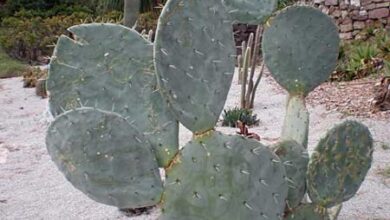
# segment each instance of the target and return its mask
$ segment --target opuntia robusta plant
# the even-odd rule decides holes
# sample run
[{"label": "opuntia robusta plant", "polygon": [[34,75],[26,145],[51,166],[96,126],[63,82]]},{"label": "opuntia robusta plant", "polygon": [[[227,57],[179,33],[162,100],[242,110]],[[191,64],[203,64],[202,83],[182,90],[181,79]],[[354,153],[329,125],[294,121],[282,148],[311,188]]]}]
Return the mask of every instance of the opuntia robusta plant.
[{"label": "opuntia robusta plant", "polygon": [[[314,71],[318,64],[326,71],[332,68],[332,62],[322,64],[320,57],[298,64],[294,63],[295,47],[279,50],[291,56],[269,52],[273,47],[265,37],[263,44],[266,62],[288,62],[290,66],[310,67],[304,74],[285,72],[276,65],[277,80],[282,79],[288,89],[291,83],[298,86],[291,90],[300,105],[288,109],[286,136],[273,153],[271,149],[254,140],[250,140],[240,136],[225,135],[215,131],[214,127],[223,108],[234,72],[235,48],[232,34],[232,23],[239,21],[261,21],[272,13],[275,1],[261,1],[268,10],[258,12],[242,13],[242,8],[234,6],[241,1],[229,0],[168,0],[160,17],[154,46],[133,30],[119,25],[105,24],[92,24],[76,26],[69,29],[76,39],[61,36],[51,62],[48,80],[48,89],[50,96],[50,110],[56,118],[48,129],[46,142],[49,153],[56,164],[74,186],[96,201],[121,208],[137,208],[159,204],[163,209],[161,219],[203,219],[277,219],[316,215],[318,207],[323,210],[350,198],[359,187],[369,167],[372,139],[367,129],[356,122],[347,122],[331,130],[320,143],[307,168],[308,158],[307,153],[308,113],[303,120],[295,112],[306,111],[303,97],[320,82]],[[311,22],[323,25],[318,30],[329,28],[326,16],[311,8],[291,8],[277,16],[271,24],[275,24],[287,14],[290,22],[300,21],[299,12],[308,13]],[[179,151],[178,146],[178,124],[176,119],[194,133],[193,139]],[[329,51],[331,58],[337,50],[332,50],[334,39],[315,42],[310,36],[319,36],[305,23],[303,30],[307,31],[306,37],[316,54],[320,54],[311,43],[329,46]],[[329,194],[330,182],[326,187],[327,176],[335,173],[335,169],[344,171],[348,167],[358,171],[363,164],[363,172],[343,173],[332,180],[335,191]],[[289,26],[277,25],[269,27],[269,31],[281,32],[300,27],[299,22]],[[314,204],[302,206],[302,200],[307,187]],[[288,36],[292,37],[294,45],[303,47],[307,44],[297,44],[299,31],[292,31]],[[159,166],[165,168],[167,177],[163,184],[158,171]],[[276,35],[274,45],[285,34]],[[358,146],[358,150],[350,150],[351,145]],[[325,164],[326,169],[320,170],[320,164]],[[270,64],[271,71],[275,74],[275,69]],[[330,153],[337,156],[327,157]],[[314,82],[308,79],[313,76]]]},{"label": "opuntia robusta plant", "polygon": [[[307,150],[309,129],[309,115],[305,102],[306,95],[321,83],[328,79],[337,62],[339,40],[337,28],[330,18],[318,10],[308,7],[289,7],[281,12],[269,22],[270,26],[265,31],[263,38],[263,52],[266,63],[276,81],[290,93],[287,105],[287,110],[280,142],[274,146],[275,153],[279,156],[286,169],[289,186],[289,191],[286,203],[285,218],[290,219],[329,219],[336,218],[338,213],[328,213],[328,208],[336,207],[336,211],[340,210],[342,202],[347,201],[356,193],[364,179],[371,165],[373,148],[373,140],[367,127],[355,121],[347,121],[331,129],[319,143],[309,161]],[[304,197],[306,190],[312,203],[304,202]]]},{"label": "opuntia robusta plant", "polygon": [[118,25],[108,24],[84,24],[86,25],[75,26],[69,29],[76,37],[75,41],[65,36],[61,36],[57,44],[50,66],[47,88],[50,93],[49,107],[52,115],[57,116],[65,111],[84,106],[97,108],[102,110],[115,112],[128,119],[131,124],[137,127],[140,132],[144,133],[154,149],[160,166],[167,166],[178,150],[178,125],[173,116],[166,106],[157,88],[153,60],[153,45],[142,37],[136,32]]}]

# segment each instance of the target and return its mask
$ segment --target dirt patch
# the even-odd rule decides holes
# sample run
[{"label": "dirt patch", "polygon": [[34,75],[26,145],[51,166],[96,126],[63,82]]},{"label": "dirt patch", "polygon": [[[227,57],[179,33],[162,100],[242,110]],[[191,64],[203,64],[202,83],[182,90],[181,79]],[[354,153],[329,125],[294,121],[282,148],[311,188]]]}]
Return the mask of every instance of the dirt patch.
[{"label": "dirt patch", "polygon": [[390,111],[373,111],[372,101],[375,96],[375,84],[379,82],[377,79],[367,78],[349,82],[329,82],[323,84],[310,93],[307,100],[310,105],[323,105],[327,111],[336,111],[342,113],[343,117],[352,116],[360,118],[371,118],[377,120],[390,120]]}]

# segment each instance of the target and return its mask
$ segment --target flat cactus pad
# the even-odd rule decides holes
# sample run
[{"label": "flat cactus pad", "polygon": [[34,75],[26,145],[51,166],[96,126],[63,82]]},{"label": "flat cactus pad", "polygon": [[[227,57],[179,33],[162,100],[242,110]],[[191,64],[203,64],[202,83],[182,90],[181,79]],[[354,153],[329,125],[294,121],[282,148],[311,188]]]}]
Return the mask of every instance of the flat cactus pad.
[{"label": "flat cactus pad", "polygon": [[285,167],[286,173],[288,180],[288,185],[289,187],[287,201],[289,208],[294,208],[300,204],[306,192],[306,176],[309,159],[308,153],[306,149],[295,141],[289,140],[275,144],[273,148],[276,155],[280,158],[283,163]]},{"label": "flat cactus pad", "polygon": [[47,149],[52,159],[72,185],[97,202],[122,208],[135,208],[155,205],[160,201],[162,192],[162,184],[155,156],[150,145],[141,134],[122,117],[115,113],[102,111],[89,108],[82,108],[70,111],[58,116],[48,129],[46,140]]},{"label": "flat cactus pad", "polygon": [[223,4],[227,7],[228,13],[232,16],[233,23],[237,23],[252,24],[257,25],[263,23],[272,13],[275,9],[277,5],[277,0],[248,0],[244,1],[240,0],[222,0]]},{"label": "flat cactus pad", "polygon": [[196,133],[201,133],[214,127],[223,109],[231,83],[234,72],[236,51],[233,36],[232,25],[221,1],[209,0],[169,0],[163,10],[159,20],[155,44],[155,63],[160,85],[163,93],[180,122],[187,128]]},{"label": "flat cactus pad", "polygon": [[280,159],[267,148],[255,140],[249,140],[239,136],[229,136],[213,131],[188,143],[176,159],[176,163],[168,171],[168,177],[166,181],[166,189],[162,200],[163,210],[162,220],[183,219],[226,220],[249,219],[280,219],[283,214],[287,192],[287,184],[285,178],[285,171]]},{"label": "flat cactus pad", "polygon": [[320,84],[327,80],[334,69],[337,63],[339,47],[339,41],[338,28],[333,22],[331,18],[317,9],[311,7],[295,6],[286,8],[282,11],[274,18],[270,20],[270,26],[265,29],[262,43],[265,62],[271,73],[278,83],[283,87],[291,94],[306,95]]},{"label": "flat cactus pad", "polygon": [[146,134],[156,153],[160,166],[165,166],[176,153],[178,148],[178,124],[165,104],[158,90],[153,61],[153,47],[151,43],[144,39],[135,31],[119,25],[109,24],[84,24],[72,27],[68,30],[73,33],[75,39],[71,39],[65,36],[60,37],[50,64],[49,76],[47,84],[50,95],[49,105],[52,114],[56,116],[67,110],[82,106],[94,107],[108,111],[116,112],[125,117],[131,118],[133,123],[139,131]]},{"label": "flat cactus pad", "polygon": [[346,121],[330,130],[323,139],[321,139],[311,157],[308,169],[308,192],[310,197],[313,202],[325,207],[331,207],[348,200],[355,195],[363,181],[368,171],[371,166],[373,149],[373,140],[367,127],[355,121]]}]

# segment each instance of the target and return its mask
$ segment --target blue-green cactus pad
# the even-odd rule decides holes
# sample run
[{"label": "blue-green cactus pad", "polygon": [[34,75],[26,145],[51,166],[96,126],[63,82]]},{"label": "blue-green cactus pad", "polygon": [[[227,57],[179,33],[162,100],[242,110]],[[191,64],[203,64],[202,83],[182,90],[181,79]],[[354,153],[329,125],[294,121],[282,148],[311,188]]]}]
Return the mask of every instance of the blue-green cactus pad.
[{"label": "blue-green cactus pad", "polygon": [[339,47],[339,40],[338,29],[330,17],[315,8],[303,6],[293,6],[285,9],[270,21],[270,26],[266,28],[263,38],[263,52],[266,64],[273,76],[281,86],[285,88],[291,94],[306,95],[321,83],[327,80],[337,64]]},{"label": "blue-green cactus pad", "polygon": [[308,181],[307,183],[309,196],[313,202],[325,207],[331,207],[348,200],[356,193],[363,181],[368,171],[371,166],[373,149],[373,141],[369,129],[361,123],[354,121],[347,121],[329,130],[325,137],[321,139],[311,157],[308,169]]},{"label": "blue-green cactus pad", "polygon": [[72,27],[68,30],[77,38],[73,40],[65,36],[60,37],[50,64],[49,76],[47,85],[50,93],[50,98],[49,102],[51,113],[56,116],[65,110],[69,110],[83,105],[116,112],[125,117],[129,117],[138,130],[146,134],[156,153],[160,166],[165,166],[178,150],[178,124],[165,104],[157,89],[157,82],[154,69],[153,56],[153,45],[144,39],[136,32],[123,26],[111,24],[84,24]]},{"label": "blue-green cactus pad", "polygon": [[304,196],[306,192],[306,176],[309,159],[308,153],[306,149],[295,141],[291,140],[287,140],[276,144],[273,147],[275,153],[281,160],[283,162],[288,180],[288,185],[289,187],[287,201],[289,208],[295,208],[301,203]]},{"label": "blue-green cactus pad", "polygon": [[200,133],[214,127],[224,106],[233,76],[235,64],[235,44],[233,38],[232,25],[221,1],[211,0],[169,0],[163,10],[159,20],[155,44],[155,60],[158,77],[164,95],[181,123],[193,132]]},{"label": "blue-green cactus pad", "polygon": [[280,159],[267,148],[257,141],[249,140],[239,136],[227,136],[217,132],[211,132],[188,143],[181,152],[176,159],[176,163],[168,170],[165,190],[162,202],[163,214],[161,219],[166,220],[200,220],[206,220],[271,219],[280,219],[283,214],[288,189],[285,177],[285,171]]},{"label": "blue-green cactus pad", "polygon": [[155,205],[160,201],[162,192],[162,185],[155,156],[150,145],[140,133],[122,117],[116,113],[100,111],[89,108],[80,108],[60,115],[50,126],[47,133],[46,143],[49,154],[57,166],[74,186],[94,200],[98,202],[123,208],[135,208]]},{"label": "blue-green cactus pad", "polygon": [[240,0],[221,0],[226,7],[234,23],[239,23],[252,24],[257,25],[263,23],[272,13],[275,9],[277,5],[277,0],[244,0],[246,1]]},{"label": "blue-green cactus pad", "polygon": [[285,216],[285,220],[330,220],[327,210],[325,208],[317,207],[316,205],[312,204],[302,204],[291,212],[286,218]]}]

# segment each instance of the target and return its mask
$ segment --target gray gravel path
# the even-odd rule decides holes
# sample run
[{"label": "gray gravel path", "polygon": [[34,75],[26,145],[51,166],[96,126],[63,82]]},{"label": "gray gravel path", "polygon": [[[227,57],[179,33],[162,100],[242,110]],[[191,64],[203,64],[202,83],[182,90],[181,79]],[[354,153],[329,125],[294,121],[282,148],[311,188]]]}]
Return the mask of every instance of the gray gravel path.
[{"label": "gray gravel path", "polygon": [[[157,219],[160,211],[156,208],[148,215],[129,218],[120,213],[116,208],[99,204],[91,200],[71,186],[57,169],[47,154],[44,142],[45,133],[48,123],[46,112],[47,100],[34,96],[34,89],[23,89],[21,78],[0,80],[0,220],[23,219],[125,219],[143,220]],[[390,219],[390,179],[386,179],[377,173],[382,169],[390,164],[390,150],[386,150],[381,147],[381,142],[390,142],[390,123],[386,121],[373,121],[369,119],[360,120],[369,126],[377,143],[374,155],[374,163],[365,181],[356,196],[345,204],[340,216],[341,220],[379,219],[383,220]],[[261,135],[265,143],[275,142],[279,136],[283,119],[286,94],[280,91],[270,78],[266,77],[260,85],[255,106],[255,112],[261,120],[260,126],[252,130]],[[342,119],[340,114],[333,112],[326,112],[322,106],[308,106],[311,114],[310,133],[310,151],[324,132]],[[225,107],[238,107],[240,88],[234,81]],[[191,133],[182,127],[180,138],[182,146],[191,138]],[[235,129],[217,127],[217,129],[227,133],[235,133]]]}]

